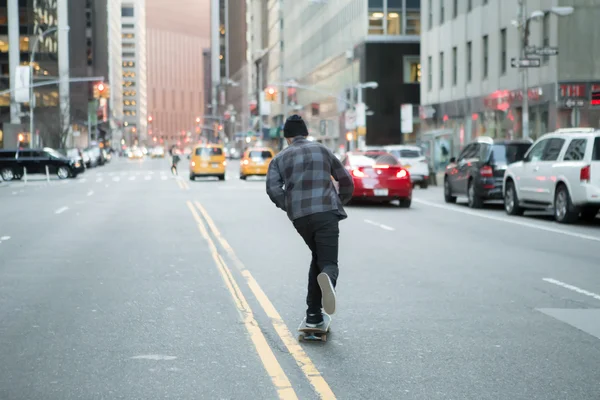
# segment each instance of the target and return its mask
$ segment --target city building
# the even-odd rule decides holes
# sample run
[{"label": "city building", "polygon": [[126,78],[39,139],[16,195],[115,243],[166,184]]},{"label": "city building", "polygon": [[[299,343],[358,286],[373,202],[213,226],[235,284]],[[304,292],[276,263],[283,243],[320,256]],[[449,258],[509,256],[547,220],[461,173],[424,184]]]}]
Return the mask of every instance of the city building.
[{"label": "city building", "polygon": [[[547,132],[562,127],[585,126],[600,127],[600,68],[596,62],[600,54],[594,39],[600,31],[598,25],[590,22],[589,16],[600,13],[600,4],[570,0],[528,0],[521,14],[528,19],[529,33],[527,37],[519,33],[519,6],[517,0],[424,0],[422,6],[421,64],[424,80],[421,86],[421,139],[432,151],[431,156],[441,168],[472,139],[480,135],[496,138],[519,138],[523,136],[523,99],[528,98],[529,136],[534,139]],[[532,52],[558,49],[558,55],[528,55],[527,58],[539,59],[539,67],[523,68],[523,74],[511,64],[519,59],[521,46],[530,47]],[[568,6],[575,7],[569,16]],[[441,151],[444,146],[450,151]]]},{"label": "city building", "polygon": [[205,50],[210,47],[210,0],[175,0],[168,2],[161,0],[146,0],[148,49],[148,67],[149,127],[153,141],[157,143],[172,144],[191,142],[206,126],[210,128],[212,123],[203,117],[205,106],[205,81],[206,75]]},{"label": "city building", "polygon": [[[21,103],[19,106],[21,113],[19,124],[11,124],[10,105],[10,93],[0,95],[0,147],[16,145],[18,132],[25,132],[25,144],[43,145],[55,147],[77,145],[76,137],[86,133],[87,107],[87,99],[89,87],[86,83],[75,83],[70,85],[68,106],[61,110],[59,106],[59,85],[50,85],[34,89],[35,102],[34,113],[34,135],[26,134],[29,130],[29,103]],[[19,28],[19,51],[20,65],[28,66],[35,45],[35,61],[33,65],[33,83],[58,78],[58,40],[59,32],[50,30],[57,27],[57,2],[18,0]],[[88,55],[86,36],[87,25],[86,20],[86,3],[82,1],[68,1],[68,24],[69,72],[71,78],[88,76],[87,59]],[[7,0],[1,0],[0,8],[0,90],[9,90],[9,44],[8,7]],[[62,130],[61,111],[68,114],[69,129]]]},{"label": "city building", "polygon": [[[112,133],[112,147],[116,148],[124,144],[123,95],[123,75],[122,52],[121,17],[121,3],[118,1],[105,0],[106,4],[106,16],[102,15],[103,13],[98,12],[96,20],[105,18],[107,28],[106,31],[106,44],[96,45],[95,48],[102,48],[102,54],[100,62],[102,62],[102,69],[96,71],[94,75],[102,71],[101,75],[107,77],[108,83],[110,90],[109,97],[110,125]],[[93,0],[94,3],[98,3],[98,0]],[[106,56],[103,55],[106,50]]]},{"label": "city building", "polygon": [[[341,0],[333,2],[304,2],[285,0],[283,10],[284,53],[283,78],[295,80],[300,86],[287,91],[288,108],[304,115],[309,124],[311,136],[331,148],[353,148],[354,146],[396,144],[415,140],[414,133],[418,126],[411,124],[412,129],[401,132],[401,105],[406,104],[416,106],[420,103],[419,82],[420,0]],[[360,100],[366,104],[366,126],[355,129],[351,111]],[[366,83],[377,83],[377,88],[365,88]]]},{"label": "city building", "polygon": [[123,121],[125,141],[130,145],[146,142],[148,136],[147,73],[146,41],[147,36],[146,23],[146,0],[123,0],[121,6],[121,25],[122,47],[121,59],[122,65]]}]

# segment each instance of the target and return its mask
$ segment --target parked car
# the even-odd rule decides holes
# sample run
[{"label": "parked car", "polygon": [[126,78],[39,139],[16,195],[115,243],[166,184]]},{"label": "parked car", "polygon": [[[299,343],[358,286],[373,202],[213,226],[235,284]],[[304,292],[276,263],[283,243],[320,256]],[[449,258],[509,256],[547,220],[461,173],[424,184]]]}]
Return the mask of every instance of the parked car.
[{"label": "parked car", "polygon": [[544,135],[535,142],[522,161],[509,165],[504,180],[504,189],[505,209],[508,215],[521,215],[527,210],[553,210],[555,220],[560,223],[573,223],[580,217],[584,220],[594,220],[600,209],[600,131],[593,128],[570,128],[558,130]]},{"label": "parked car", "polygon": [[91,146],[85,149],[90,155],[93,164],[101,166],[105,164],[106,160],[105,161],[104,155],[101,148],[98,146]]},{"label": "parked car", "polygon": [[522,160],[533,142],[527,139],[511,140],[499,139],[495,140],[488,137],[479,137],[465,147],[457,159],[453,157],[446,168],[444,178],[444,198],[447,203],[455,203],[458,196],[467,196],[469,208],[481,208],[486,200],[503,200],[503,181],[505,172],[508,165]]},{"label": "parked car", "polygon": [[417,184],[423,189],[428,188],[429,176],[429,168],[427,160],[423,154],[421,148],[417,146],[405,145],[392,145],[388,146],[384,146],[383,150],[388,152],[395,156],[400,162],[403,168],[410,170],[410,174],[413,187]]},{"label": "parked car", "polygon": [[46,174],[46,166],[50,174],[56,174],[60,179],[73,178],[84,171],[84,166],[80,161],[71,159],[50,148],[44,148],[42,149],[26,149],[0,150],[0,174],[3,180],[7,181],[15,179],[21,179],[25,172],[28,174]]},{"label": "parked car", "polygon": [[410,207],[412,198],[412,185],[409,170],[401,166],[399,161],[392,154],[382,151],[368,151],[364,152],[356,151],[346,153],[341,162],[352,175],[354,182],[354,187],[353,200],[362,199],[381,203],[396,200],[400,200],[400,206],[406,208]]}]

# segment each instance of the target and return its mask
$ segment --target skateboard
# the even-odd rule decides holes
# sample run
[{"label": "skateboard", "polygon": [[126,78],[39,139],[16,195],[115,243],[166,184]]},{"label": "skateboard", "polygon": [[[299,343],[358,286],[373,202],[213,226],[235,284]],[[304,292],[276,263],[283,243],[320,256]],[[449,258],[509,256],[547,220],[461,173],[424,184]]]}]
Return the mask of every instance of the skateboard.
[{"label": "skateboard", "polygon": [[331,316],[323,313],[324,324],[317,328],[307,327],[306,324],[306,318],[305,316],[298,328],[298,330],[300,333],[298,337],[298,341],[318,341],[327,342],[327,336],[331,323]]}]

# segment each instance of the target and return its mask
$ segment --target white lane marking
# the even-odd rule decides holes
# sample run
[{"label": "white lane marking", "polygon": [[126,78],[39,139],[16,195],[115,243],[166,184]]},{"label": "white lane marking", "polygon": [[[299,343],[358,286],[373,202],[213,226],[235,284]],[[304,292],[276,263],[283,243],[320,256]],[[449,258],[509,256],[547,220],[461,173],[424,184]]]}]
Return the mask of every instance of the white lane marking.
[{"label": "white lane marking", "polygon": [[527,222],[518,220],[516,216],[515,218],[498,217],[468,210],[461,209],[460,206],[446,206],[423,200],[413,198],[413,201],[422,204],[442,209],[478,217],[487,219],[531,228],[553,233],[561,234],[567,236],[588,240],[600,242],[600,237],[572,232],[556,228],[548,227],[537,224]]},{"label": "white lane marking", "polygon": [[0,236],[0,241],[5,241],[10,239],[12,237],[8,236],[2,236],[1,238]]},{"label": "white lane marking", "polygon": [[55,214],[60,214],[68,210],[69,208],[65,206],[60,208],[55,211]]},{"label": "white lane marking", "polygon": [[94,193],[91,189],[87,194],[87,196],[92,196]]},{"label": "white lane marking", "polygon": [[552,278],[543,278],[542,280],[562,287],[576,292],[593,298],[597,300],[600,300],[600,295],[580,288],[576,286],[568,284]]},{"label": "white lane marking", "polygon": [[116,176],[118,177],[114,177],[113,180],[115,182],[119,182],[120,181],[120,177]]},{"label": "white lane marking", "polygon": [[389,231],[394,231],[395,229],[395,228],[376,222],[366,219],[363,221],[368,224],[370,224]]},{"label": "white lane marking", "polygon": [[169,178],[166,176],[161,176],[162,181],[163,180],[167,180]]},{"label": "white lane marking", "polygon": [[148,181],[152,179],[152,176],[148,175],[149,176],[145,176],[145,180]]},{"label": "white lane marking", "polygon": [[103,181],[103,178],[99,178],[95,181],[98,183]]},{"label": "white lane marking", "polygon": [[131,181],[135,180],[137,178],[134,176],[132,176],[128,179]]},{"label": "white lane marking", "polygon": [[16,192],[12,192],[12,196],[13,195],[19,194]]},{"label": "white lane marking", "polygon": [[165,355],[161,355],[155,354],[157,355],[142,355],[131,357],[131,359],[140,359],[151,360],[160,361],[164,360],[168,361],[170,360],[174,360],[178,357]]}]

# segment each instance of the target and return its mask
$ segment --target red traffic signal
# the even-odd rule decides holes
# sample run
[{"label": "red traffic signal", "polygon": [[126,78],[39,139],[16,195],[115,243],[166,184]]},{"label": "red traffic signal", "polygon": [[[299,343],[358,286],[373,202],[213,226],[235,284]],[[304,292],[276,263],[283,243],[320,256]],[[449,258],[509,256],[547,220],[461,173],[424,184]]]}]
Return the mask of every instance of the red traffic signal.
[{"label": "red traffic signal", "polygon": [[104,91],[105,87],[103,83],[99,83],[98,86],[98,91],[100,92]]}]

